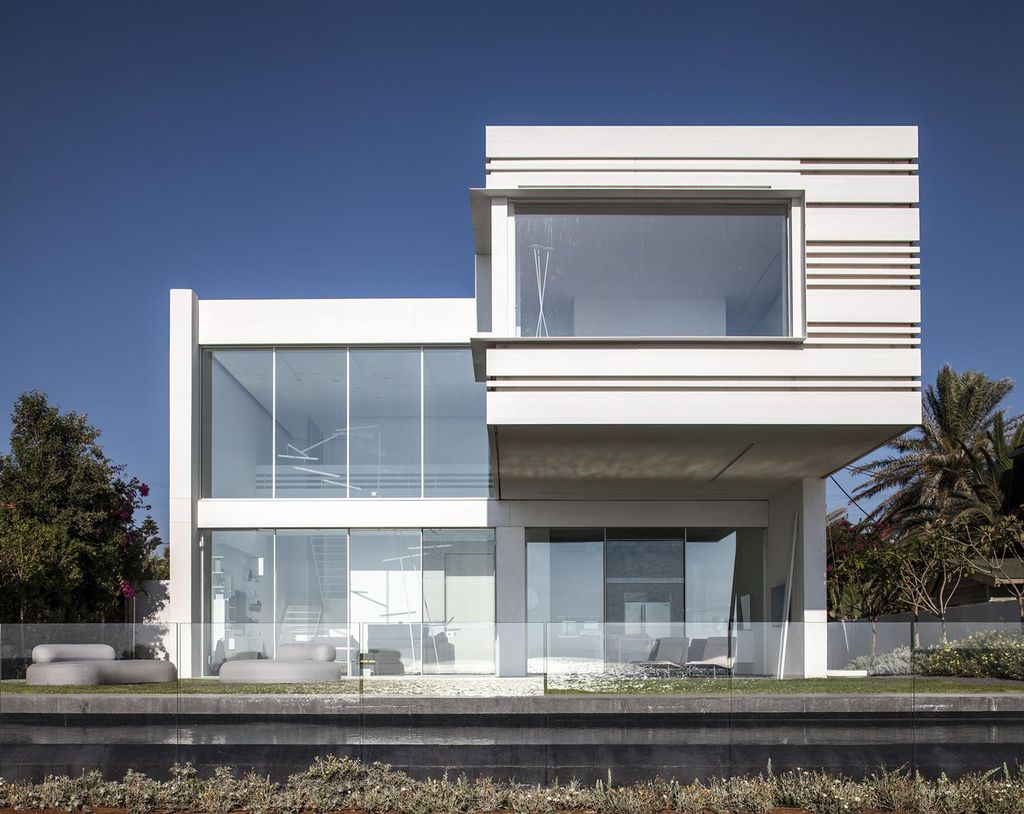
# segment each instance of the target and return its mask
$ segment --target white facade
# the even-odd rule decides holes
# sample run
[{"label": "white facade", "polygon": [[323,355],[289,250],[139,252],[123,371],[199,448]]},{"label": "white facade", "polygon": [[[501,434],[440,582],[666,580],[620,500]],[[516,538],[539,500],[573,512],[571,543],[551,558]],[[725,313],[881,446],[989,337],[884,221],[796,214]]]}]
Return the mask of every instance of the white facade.
[{"label": "white facade", "polygon": [[[170,393],[170,529],[173,617],[207,626],[184,644],[183,674],[200,674],[208,665],[216,603],[211,601],[211,539],[230,530],[343,530],[350,561],[358,529],[493,529],[493,567],[484,583],[452,570],[451,582],[494,593],[477,624],[491,624],[496,672],[513,675],[527,670],[528,622],[546,606],[537,596],[538,562],[553,570],[567,548],[555,549],[565,529],[604,530],[601,612],[549,611],[566,631],[595,623],[627,625],[636,639],[634,614],[699,616],[697,571],[708,530],[731,531],[733,587],[722,622],[731,630],[738,614],[767,624],[784,592],[793,622],[825,622],[824,477],[920,421],[917,133],[913,127],[499,127],[487,129],[486,186],[471,192],[476,255],[476,299],[205,301],[186,289],[171,292]],[[264,349],[271,379],[264,402],[269,450],[249,494],[214,494],[204,479],[212,452],[203,445],[204,421],[212,421],[207,367],[217,352]],[[435,348],[471,348],[476,379],[486,391],[486,442],[490,458],[491,496],[428,489],[428,365]],[[406,349],[412,378],[419,353],[419,415],[383,420],[376,432],[378,484],[391,459],[379,450],[385,433],[419,438],[419,469],[390,475],[400,497],[358,486],[357,433],[354,362],[362,349]],[[344,369],[344,420],[316,444],[341,439],[337,475],[300,465],[280,450],[281,360],[302,349],[327,349]],[[686,538],[686,612],[674,587],[642,597],[645,576],[615,576],[612,551],[658,533]],[[254,557],[234,610],[235,618],[283,622],[281,603],[257,598],[264,557]],[[825,672],[824,626],[810,625],[787,654],[786,671],[816,676]],[[288,466],[327,486],[325,497],[289,497],[281,473]],[[339,619],[352,621],[360,595],[349,563]],[[748,578],[739,551],[757,529],[762,559]],[[322,539],[315,550],[323,609],[328,605]],[[428,622],[424,605],[398,611],[402,624]],[[428,592],[425,535],[420,534],[421,589]],[[736,586],[745,578],[752,586],[741,598],[756,609],[741,611]]]}]

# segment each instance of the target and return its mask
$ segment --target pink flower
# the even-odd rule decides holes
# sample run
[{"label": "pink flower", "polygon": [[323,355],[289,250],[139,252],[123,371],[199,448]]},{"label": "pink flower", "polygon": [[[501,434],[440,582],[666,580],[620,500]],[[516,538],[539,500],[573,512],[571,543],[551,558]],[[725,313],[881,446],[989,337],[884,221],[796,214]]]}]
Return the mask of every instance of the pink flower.
[{"label": "pink flower", "polygon": [[139,486],[139,491],[140,495],[144,498],[148,496],[150,491],[150,487],[145,483],[141,483]]},{"label": "pink flower", "polygon": [[126,598],[131,599],[135,597],[135,590],[131,583],[126,580],[121,580],[120,589],[122,593]]}]

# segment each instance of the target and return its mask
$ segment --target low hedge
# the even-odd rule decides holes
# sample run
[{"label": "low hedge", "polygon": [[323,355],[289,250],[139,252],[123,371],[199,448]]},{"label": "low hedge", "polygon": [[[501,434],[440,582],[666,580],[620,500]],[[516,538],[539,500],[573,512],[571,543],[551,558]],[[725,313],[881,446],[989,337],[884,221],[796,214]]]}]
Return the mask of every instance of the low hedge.
[{"label": "low hedge", "polygon": [[369,765],[345,758],[327,757],[281,784],[252,773],[236,778],[229,769],[218,769],[211,778],[201,778],[191,766],[175,766],[168,781],[157,781],[132,771],[119,781],[106,781],[96,772],[76,777],[49,777],[37,784],[0,782],[0,808],[87,812],[99,808],[122,808],[134,814],[161,812],[287,814],[336,812],[348,809],[395,814],[463,814],[501,811],[516,814],[554,814],[558,812],[588,812],[592,814],[655,814],[668,811],[683,814],[762,813],[774,808],[794,808],[821,814],[853,814],[864,811],[897,811],[909,814],[1018,814],[1024,810],[1024,770],[1007,770],[929,781],[907,772],[880,772],[863,781],[821,772],[797,771],[775,774],[770,769],[761,775],[686,784],[657,780],[621,787],[608,780],[588,787],[575,783],[546,787],[461,778],[418,780],[379,764]]},{"label": "low hedge", "polygon": [[984,631],[956,640],[915,651],[913,659],[913,667],[915,675],[1024,680],[1024,637],[1017,634],[1000,631]]}]

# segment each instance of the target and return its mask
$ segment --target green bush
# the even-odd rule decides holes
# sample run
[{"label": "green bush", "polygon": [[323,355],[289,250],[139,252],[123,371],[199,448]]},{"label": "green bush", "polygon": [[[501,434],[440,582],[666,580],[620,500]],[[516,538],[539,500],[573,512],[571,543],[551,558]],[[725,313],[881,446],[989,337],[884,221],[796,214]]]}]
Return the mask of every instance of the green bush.
[{"label": "green bush", "polygon": [[899,811],[908,814],[1018,814],[1024,810],[1024,770],[994,772],[928,781],[913,773],[882,771],[862,781],[823,772],[800,771],[764,774],[685,784],[658,779],[627,786],[614,785],[611,778],[588,787],[575,782],[545,787],[464,778],[419,780],[379,764],[368,766],[355,760],[329,756],[281,784],[251,772],[239,778],[223,767],[204,779],[190,766],[172,768],[170,780],[160,782],[131,771],[120,781],[106,781],[96,771],[76,777],[48,777],[40,783],[0,783],[0,807],[19,810],[90,811],[100,807],[123,807],[133,814],[173,811],[190,814],[224,814],[241,811],[251,814],[323,814],[354,808],[377,814],[463,814],[503,811],[513,814],[550,814],[585,811],[591,814],[659,814],[666,811],[681,814],[761,814],[777,807],[792,807],[820,814],[856,814],[863,811]]},{"label": "green bush", "polygon": [[1024,680],[1024,638],[1016,634],[999,631],[984,631],[959,639],[914,652],[914,671],[916,675],[931,676],[946,676]]}]

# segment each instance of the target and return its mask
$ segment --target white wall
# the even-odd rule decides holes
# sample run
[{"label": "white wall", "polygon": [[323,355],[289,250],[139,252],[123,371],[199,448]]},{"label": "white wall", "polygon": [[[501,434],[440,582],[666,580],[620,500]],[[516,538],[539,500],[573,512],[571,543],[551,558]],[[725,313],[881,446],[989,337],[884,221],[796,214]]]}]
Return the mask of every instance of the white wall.
[{"label": "white wall", "polygon": [[[486,359],[489,424],[544,423],[663,423],[726,424],[751,423],[752,416],[769,423],[806,423],[912,425],[920,421],[920,296],[917,131],[916,127],[488,127],[486,189],[475,191],[475,229],[490,232],[476,241],[491,250],[492,332]],[[778,340],[741,343],[728,337],[662,340],[657,345],[515,338],[514,208],[522,200],[653,200],[790,202],[791,210],[791,327],[798,344]]]}]

